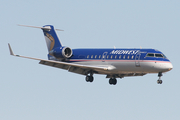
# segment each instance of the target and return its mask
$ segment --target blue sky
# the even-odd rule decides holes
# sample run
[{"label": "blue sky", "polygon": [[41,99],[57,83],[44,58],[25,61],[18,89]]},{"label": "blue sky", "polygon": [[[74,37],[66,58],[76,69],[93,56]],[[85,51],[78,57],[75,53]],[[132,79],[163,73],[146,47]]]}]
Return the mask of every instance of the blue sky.
[{"label": "blue sky", "polygon": [[[66,120],[100,120],[115,120],[119,119],[128,120],[161,120],[179,120],[180,116],[180,92],[179,69],[178,71],[180,55],[178,55],[179,51],[180,29],[180,6],[180,1],[176,0],[171,1],[167,0],[128,0],[124,1],[118,0],[105,1],[85,0],[72,1],[54,0],[49,1],[37,0],[26,1],[20,0],[7,0],[1,2],[0,7],[1,22],[0,24],[1,42],[0,46],[1,52],[0,73],[0,120],[50,120],[57,120],[61,119]],[[85,77],[77,74],[72,73],[59,69],[41,65],[36,61],[10,56],[7,44],[11,43],[14,53],[27,56],[47,59],[47,50],[46,45],[42,31],[38,29],[21,27],[16,24],[21,24],[39,26],[50,24],[59,29],[65,30],[57,33],[63,45],[73,48],[113,48],[114,45],[117,48],[154,48],[163,52],[171,61],[174,67],[172,71],[164,74],[162,78],[163,84],[159,86],[156,82],[158,78],[156,74],[151,74],[141,77],[133,77],[118,79],[117,86],[110,86],[104,75],[94,75],[95,79],[93,83],[89,83],[85,82]]]}]

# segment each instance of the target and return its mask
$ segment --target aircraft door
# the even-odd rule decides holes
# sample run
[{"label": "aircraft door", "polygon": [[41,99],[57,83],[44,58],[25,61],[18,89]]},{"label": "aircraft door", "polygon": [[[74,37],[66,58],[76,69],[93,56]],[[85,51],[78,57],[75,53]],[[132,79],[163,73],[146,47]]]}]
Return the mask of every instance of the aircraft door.
[{"label": "aircraft door", "polygon": [[104,52],[102,55],[101,60],[102,58],[102,62],[105,62],[106,57],[108,53],[109,52]]},{"label": "aircraft door", "polygon": [[138,52],[135,57],[135,65],[136,67],[140,67],[140,58],[141,54],[142,53]]}]

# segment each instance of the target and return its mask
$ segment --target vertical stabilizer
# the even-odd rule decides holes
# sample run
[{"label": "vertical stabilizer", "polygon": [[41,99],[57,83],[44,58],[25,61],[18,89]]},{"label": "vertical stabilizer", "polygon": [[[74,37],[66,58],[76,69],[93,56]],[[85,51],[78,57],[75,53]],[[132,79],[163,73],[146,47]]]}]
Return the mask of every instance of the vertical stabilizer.
[{"label": "vertical stabilizer", "polygon": [[[60,31],[64,31],[60,29],[54,29],[54,26],[50,25],[46,25],[42,27],[33,26],[25,25],[18,25],[21,26],[35,28],[37,28],[42,29],[44,34],[47,45],[48,50],[48,58],[51,59],[55,59],[55,57],[49,54],[50,53],[58,52],[53,50],[57,49],[63,49],[62,45],[57,35],[55,30]],[[65,54],[65,57],[68,57],[72,55],[72,51],[71,49],[66,47],[66,49],[64,48],[67,52],[67,49],[70,50],[71,54],[69,55]],[[10,54],[13,55],[14,55],[10,46],[9,44]]]},{"label": "vertical stabilizer", "polygon": [[41,28],[43,31],[47,45],[48,51],[50,51],[55,48],[60,47],[62,47],[62,45],[59,39],[53,26],[51,25],[44,25],[46,26],[43,26],[43,28]]}]

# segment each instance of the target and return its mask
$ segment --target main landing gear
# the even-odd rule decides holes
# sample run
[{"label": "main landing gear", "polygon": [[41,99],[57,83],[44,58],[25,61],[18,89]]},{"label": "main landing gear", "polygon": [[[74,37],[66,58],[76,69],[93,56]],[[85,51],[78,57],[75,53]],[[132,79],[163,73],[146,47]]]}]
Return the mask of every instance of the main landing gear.
[{"label": "main landing gear", "polygon": [[85,80],[88,82],[93,82],[94,78],[93,76],[93,72],[91,71],[88,76],[88,74],[87,73]]},{"label": "main landing gear", "polygon": [[86,79],[87,82],[93,82],[94,78],[92,75],[87,75],[85,79]]},{"label": "main landing gear", "polygon": [[161,80],[161,76],[163,76],[161,71],[160,73],[159,71],[158,75],[159,79],[157,80],[157,84],[162,84],[164,82]]},{"label": "main landing gear", "polygon": [[112,85],[116,85],[117,83],[117,79],[115,78],[110,78],[109,80],[109,84]]}]

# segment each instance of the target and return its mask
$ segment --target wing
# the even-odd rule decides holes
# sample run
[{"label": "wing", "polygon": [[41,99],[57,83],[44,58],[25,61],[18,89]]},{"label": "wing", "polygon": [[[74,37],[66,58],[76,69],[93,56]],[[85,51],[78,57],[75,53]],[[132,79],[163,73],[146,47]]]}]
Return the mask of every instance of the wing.
[{"label": "wing", "polygon": [[39,60],[40,61],[39,64],[41,64],[54,67],[64,69],[69,71],[70,72],[78,73],[79,74],[86,75],[91,71],[93,71],[95,73],[101,73],[103,71],[110,71],[116,69],[114,66],[110,65],[96,66],[90,65],[86,65],[71,63],[59,61],[50,60],[46,60],[42,59],[29,57],[17,55],[14,54],[11,48],[10,44],[8,44],[10,52],[10,56],[11,55],[19,57],[31,59],[35,60]]},{"label": "wing", "polygon": [[39,63],[45,65],[54,67],[64,69],[69,71],[70,72],[78,73],[79,74],[86,75],[92,71],[95,73],[102,73],[102,71],[109,71],[115,69],[115,67],[113,66],[108,65],[106,66],[97,66],[87,65],[83,65],[71,63],[56,61],[47,60],[43,60],[41,59]]}]

